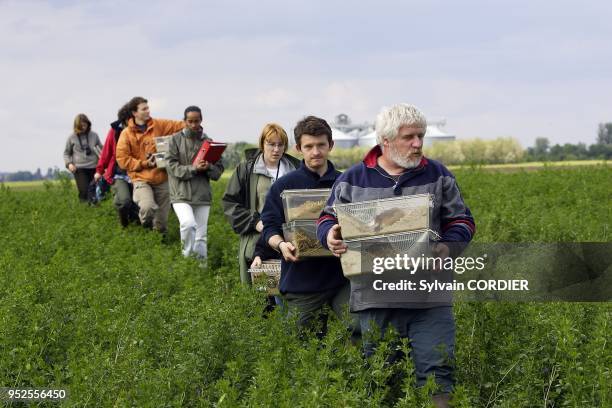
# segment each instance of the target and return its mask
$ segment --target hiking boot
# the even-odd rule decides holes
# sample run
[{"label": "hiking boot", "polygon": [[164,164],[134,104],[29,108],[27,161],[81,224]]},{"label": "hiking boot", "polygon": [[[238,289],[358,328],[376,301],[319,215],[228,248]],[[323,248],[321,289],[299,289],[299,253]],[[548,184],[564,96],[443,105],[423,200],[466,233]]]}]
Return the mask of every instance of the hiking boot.
[{"label": "hiking boot", "polygon": [[167,231],[159,231],[161,235],[161,243],[165,245],[167,245],[171,243],[171,241],[168,235]]},{"label": "hiking boot", "polygon": [[128,217],[129,221],[134,223],[137,225],[141,225],[141,223],[139,215],[139,206],[134,203],[131,204],[128,210]]},{"label": "hiking boot", "polygon": [[122,209],[118,211],[118,212],[121,225],[125,228],[126,227],[129,225],[129,212],[124,209]]},{"label": "hiking boot", "polygon": [[448,393],[445,393],[441,394],[436,394],[431,396],[431,400],[433,404],[436,408],[449,408],[450,406],[450,394]]},{"label": "hiking boot", "polygon": [[267,318],[269,314],[273,312],[276,306],[276,302],[274,296],[267,296],[267,301],[266,305],[263,310],[262,315],[263,318]]}]

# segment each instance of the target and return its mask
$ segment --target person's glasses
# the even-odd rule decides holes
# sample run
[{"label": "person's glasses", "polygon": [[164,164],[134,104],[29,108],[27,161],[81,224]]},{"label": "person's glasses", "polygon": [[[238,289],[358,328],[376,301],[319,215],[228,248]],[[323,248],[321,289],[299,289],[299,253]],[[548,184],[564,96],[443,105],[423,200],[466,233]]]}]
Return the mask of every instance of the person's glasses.
[{"label": "person's glasses", "polygon": [[272,149],[276,148],[280,149],[284,148],[284,144],[282,143],[273,143],[265,142],[265,146],[270,148]]}]

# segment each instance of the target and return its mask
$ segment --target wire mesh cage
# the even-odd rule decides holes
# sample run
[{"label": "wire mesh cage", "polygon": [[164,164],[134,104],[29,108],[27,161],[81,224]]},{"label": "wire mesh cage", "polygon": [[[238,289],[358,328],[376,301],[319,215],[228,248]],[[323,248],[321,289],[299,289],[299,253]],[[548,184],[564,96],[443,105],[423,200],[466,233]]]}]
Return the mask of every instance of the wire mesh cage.
[{"label": "wire mesh cage", "polygon": [[248,271],[251,275],[253,286],[257,291],[267,292],[270,295],[275,295],[279,294],[279,286],[281,271],[281,267],[280,260],[272,260],[270,261],[263,261],[259,267],[255,268],[250,268]]},{"label": "wire mesh cage", "polygon": [[291,222],[283,225],[283,232],[285,240],[291,242],[296,249],[295,254],[298,259],[299,260],[316,257],[323,257],[334,256],[331,252],[323,247],[317,238],[316,230],[317,228],[315,220],[295,220]]},{"label": "wire mesh cage", "polygon": [[342,232],[343,239],[353,239],[363,237],[397,233],[430,228],[430,211],[433,206],[433,197],[430,193],[413,195],[343,204],[336,204],[334,207]]},{"label": "wire mesh cage", "polygon": [[433,242],[438,241],[440,237],[435,231],[428,229],[375,236],[345,241],[348,248],[346,253],[342,254],[341,261],[344,276],[348,277],[360,275],[368,273],[372,273],[373,262],[375,258],[386,258],[399,256],[418,257],[429,251]]},{"label": "wire mesh cage", "polygon": [[318,219],[331,193],[331,189],[296,189],[294,190],[284,190],[281,194],[286,222],[297,220],[314,220]]}]

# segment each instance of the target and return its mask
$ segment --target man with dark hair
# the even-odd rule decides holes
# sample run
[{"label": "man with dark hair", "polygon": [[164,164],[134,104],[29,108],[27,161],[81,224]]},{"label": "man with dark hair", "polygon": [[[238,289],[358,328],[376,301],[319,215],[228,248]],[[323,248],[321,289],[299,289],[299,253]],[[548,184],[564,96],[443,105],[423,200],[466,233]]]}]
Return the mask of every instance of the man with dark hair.
[{"label": "man with dark hair", "polygon": [[323,135],[327,136],[327,140],[331,150],[333,146],[332,133],[331,127],[329,125],[325,120],[318,118],[314,116],[307,116],[302,120],[297,123],[294,129],[294,135],[295,141],[297,146],[299,146],[303,135],[314,135],[319,136]]},{"label": "man with dark hair", "polygon": [[327,158],[333,146],[331,129],[325,120],[309,115],[296,125],[294,132],[297,150],[301,152],[304,158],[299,168],[278,179],[272,186],[266,197],[266,201],[261,216],[264,238],[268,245],[282,254],[280,290],[287,304],[290,315],[297,315],[298,329],[314,328],[315,318],[319,317],[320,326],[317,334],[324,335],[327,317],[323,307],[329,305],[339,317],[346,309],[349,291],[348,280],[343,276],[339,260],[333,257],[313,258],[297,262],[296,249],[292,243],[286,241],[283,235],[282,224],[286,221],[284,215],[281,194],[284,190],[330,188],[340,173]]},{"label": "man with dark hair", "polygon": [[153,228],[163,233],[167,231],[167,222],[170,204],[167,174],[165,170],[157,168],[154,155],[156,151],[155,138],[172,134],[184,128],[184,121],[179,121],[151,118],[147,99],[140,97],[134,97],[128,103],[128,107],[132,116],[127,126],[122,132],[116,147],[116,160],[120,167],[128,171],[128,175],[134,184],[133,200],[140,207],[139,214],[142,225],[146,228]]}]

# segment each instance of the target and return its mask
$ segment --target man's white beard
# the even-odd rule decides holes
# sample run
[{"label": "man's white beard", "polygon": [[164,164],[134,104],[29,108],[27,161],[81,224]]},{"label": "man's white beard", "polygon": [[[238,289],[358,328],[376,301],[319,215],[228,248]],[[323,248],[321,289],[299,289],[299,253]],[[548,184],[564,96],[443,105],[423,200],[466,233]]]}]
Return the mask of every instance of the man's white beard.
[{"label": "man's white beard", "polygon": [[409,159],[404,157],[391,145],[389,145],[389,152],[391,160],[397,165],[403,168],[408,169],[412,169],[417,167],[421,161],[422,155],[415,159]]}]

